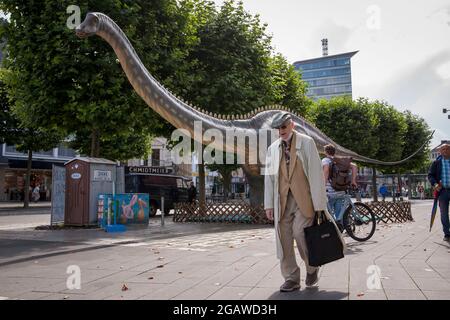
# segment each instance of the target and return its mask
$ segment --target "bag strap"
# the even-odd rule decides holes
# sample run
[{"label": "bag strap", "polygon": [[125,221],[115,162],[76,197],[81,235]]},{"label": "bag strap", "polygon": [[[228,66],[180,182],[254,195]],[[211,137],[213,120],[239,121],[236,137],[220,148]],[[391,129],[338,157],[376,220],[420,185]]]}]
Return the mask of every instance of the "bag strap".
[{"label": "bag strap", "polygon": [[326,216],[324,211],[323,210],[321,211],[316,211],[315,213],[314,220],[314,224],[312,225],[319,225],[323,223],[328,221],[327,217]]}]

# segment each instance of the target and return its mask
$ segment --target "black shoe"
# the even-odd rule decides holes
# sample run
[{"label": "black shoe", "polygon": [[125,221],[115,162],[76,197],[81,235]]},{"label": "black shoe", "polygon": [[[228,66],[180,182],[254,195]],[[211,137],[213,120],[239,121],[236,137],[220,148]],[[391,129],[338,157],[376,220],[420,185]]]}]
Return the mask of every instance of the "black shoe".
[{"label": "black shoe", "polygon": [[280,291],[283,292],[290,292],[301,289],[299,283],[295,282],[291,280],[287,280],[280,288]]},{"label": "black shoe", "polygon": [[306,286],[311,286],[315,285],[318,281],[318,273],[319,269],[317,269],[314,273],[310,274],[307,274],[305,281]]}]

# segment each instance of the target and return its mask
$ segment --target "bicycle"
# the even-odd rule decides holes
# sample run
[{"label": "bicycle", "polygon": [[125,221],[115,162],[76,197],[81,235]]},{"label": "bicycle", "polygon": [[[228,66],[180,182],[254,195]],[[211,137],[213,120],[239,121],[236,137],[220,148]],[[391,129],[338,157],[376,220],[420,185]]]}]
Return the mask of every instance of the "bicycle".
[{"label": "bicycle", "polygon": [[328,202],[328,208],[330,213],[334,218],[341,232],[346,231],[349,236],[355,240],[360,242],[369,240],[374,234],[376,227],[376,217],[372,210],[365,204],[361,202],[352,202],[350,195],[342,191],[329,194],[335,201],[342,201],[342,205],[339,213],[336,216]]}]

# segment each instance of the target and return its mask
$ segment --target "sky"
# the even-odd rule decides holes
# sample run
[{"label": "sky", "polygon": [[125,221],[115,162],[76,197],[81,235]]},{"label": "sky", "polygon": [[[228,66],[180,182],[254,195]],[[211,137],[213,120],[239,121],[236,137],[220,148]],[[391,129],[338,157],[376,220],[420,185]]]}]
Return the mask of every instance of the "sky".
[{"label": "sky", "polygon": [[[401,111],[408,109],[426,120],[432,129],[436,130],[432,143],[433,148],[442,140],[450,140],[450,119],[442,112],[443,108],[450,109],[450,0],[338,0],[243,0],[244,8],[251,13],[260,15],[261,21],[268,24],[268,33],[272,35],[272,43],[276,51],[282,54],[291,62],[322,56],[321,39],[328,38],[328,47],[329,55],[352,51],[359,51],[352,59],[352,74],[353,98],[364,97],[385,100]],[[214,0],[218,6],[224,0]]]},{"label": "sky", "polygon": [[[272,35],[272,42],[276,51],[282,54],[291,62],[322,56],[321,39],[328,38],[328,47],[329,55],[360,50],[351,60],[352,74],[353,98],[362,97],[385,100],[402,112],[407,109],[424,118],[432,129],[436,130],[432,143],[433,148],[442,140],[450,140],[450,119],[442,111],[443,107],[450,109],[450,0],[386,0],[378,1],[356,0],[309,0],[243,0],[244,8],[252,14],[259,14],[262,22],[268,23],[268,33]],[[213,0],[219,5],[224,1]]]}]

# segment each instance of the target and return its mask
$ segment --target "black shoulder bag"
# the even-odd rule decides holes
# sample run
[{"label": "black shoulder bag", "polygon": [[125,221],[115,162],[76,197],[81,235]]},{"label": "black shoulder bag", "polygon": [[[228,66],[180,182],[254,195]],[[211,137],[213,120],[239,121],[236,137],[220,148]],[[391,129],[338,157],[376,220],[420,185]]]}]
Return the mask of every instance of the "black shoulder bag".
[{"label": "black shoulder bag", "polygon": [[344,257],[343,250],[343,245],[340,239],[335,226],[332,222],[328,220],[323,211],[316,212],[314,219],[314,225],[304,228],[305,235],[308,251],[309,265],[317,267],[335,261]]}]

